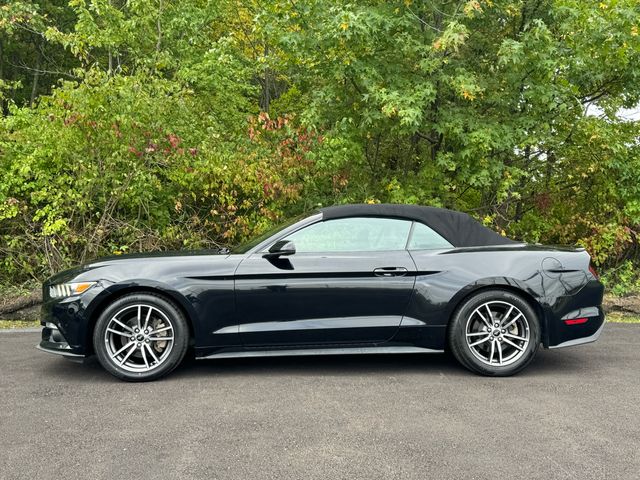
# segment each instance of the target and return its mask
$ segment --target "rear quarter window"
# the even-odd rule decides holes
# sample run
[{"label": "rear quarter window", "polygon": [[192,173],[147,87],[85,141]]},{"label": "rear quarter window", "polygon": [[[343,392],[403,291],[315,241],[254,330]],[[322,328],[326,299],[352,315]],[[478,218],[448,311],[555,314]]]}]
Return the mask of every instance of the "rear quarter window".
[{"label": "rear quarter window", "polygon": [[431,228],[419,222],[415,222],[409,243],[407,248],[410,250],[418,250],[441,249],[453,248],[453,246],[445,239]]}]

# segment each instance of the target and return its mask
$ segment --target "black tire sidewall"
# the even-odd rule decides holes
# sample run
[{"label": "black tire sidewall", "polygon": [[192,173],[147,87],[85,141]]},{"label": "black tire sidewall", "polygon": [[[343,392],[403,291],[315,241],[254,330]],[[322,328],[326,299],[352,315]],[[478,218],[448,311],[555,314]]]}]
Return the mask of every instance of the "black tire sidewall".
[{"label": "black tire sidewall", "polygon": [[[519,295],[505,290],[493,289],[483,291],[468,298],[454,312],[449,330],[449,347],[456,358],[460,363],[473,372],[489,376],[507,376],[515,374],[525,368],[534,358],[538,350],[541,340],[541,334],[540,321],[535,311],[529,303]],[[490,366],[480,361],[471,351],[466,340],[466,322],[469,316],[477,307],[489,301],[505,301],[514,305],[523,313],[529,325],[530,339],[525,352],[516,362],[506,366]]]},{"label": "black tire sidewall", "polygon": [[[93,334],[93,346],[98,359],[103,368],[116,377],[123,380],[137,382],[154,380],[165,376],[177,367],[183,359],[187,350],[189,341],[189,329],[185,317],[178,307],[171,301],[161,296],[148,293],[133,293],[124,296],[114,301],[106,307],[97,320]],[[162,311],[170,320],[173,326],[174,342],[172,349],[168,357],[158,368],[148,372],[132,372],[124,369],[115,364],[109,356],[104,341],[105,331],[113,315],[128,306],[137,304],[149,304]]]}]

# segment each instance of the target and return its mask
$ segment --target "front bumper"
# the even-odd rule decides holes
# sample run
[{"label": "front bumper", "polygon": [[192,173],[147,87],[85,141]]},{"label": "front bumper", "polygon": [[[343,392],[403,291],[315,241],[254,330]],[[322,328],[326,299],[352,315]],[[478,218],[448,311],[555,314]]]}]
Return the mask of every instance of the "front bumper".
[{"label": "front bumper", "polygon": [[48,294],[48,285],[44,284],[43,293],[44,300],[41,311],[42,338],[37,348],[43,351],[60,355],[71,358],[82,358],[92,354],[91,339],[91,309],[92,303],[103,290],[103,286],[99,284],[80,295],[63,298],[51,298]]},{"label": "front bumper", "polygon": [[53,348],[49,348],[41,344],[36,344],[36,349],[37,349],[46,353],[60,355],[66,358],[82,359],[86,357],[83,355],[75,354],[58,349]]},{"label": "front bumper", "polygon": [[79,359],[86,357],[81,353],[77,353],[77,349],[73,349],[69,344],[60,331],[57,326],[50,322],[46,322],[41,334],[42,336],[41,342],[36,347],[36,348],[47,353],[60,355],[68,358]]}]

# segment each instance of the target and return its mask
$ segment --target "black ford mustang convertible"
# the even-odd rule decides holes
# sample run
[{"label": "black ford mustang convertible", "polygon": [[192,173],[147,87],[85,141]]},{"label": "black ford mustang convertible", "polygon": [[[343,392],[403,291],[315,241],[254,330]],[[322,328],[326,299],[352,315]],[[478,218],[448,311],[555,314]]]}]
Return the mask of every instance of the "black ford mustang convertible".
[{"label": "black ford mustang convertible", "polygon": [[600,335],[605,318],[601,306],[603,288],[590,264],[590,256],[581,248],[560,248],[518,243],[487,229],[466,214],[438,208],[403,205],[350,205],[325,208],[289,223],[233,251],[119,256],[97,261],[56,275],[45,282],[41,350],[69,357],[83,357],[96,354],[103,367],[118,378],[131,381],[154,380],[174,370],[191,347],[197,358],[334,354],[443,352],[447,348],[466,368],[483,375],[504,376],[518,372],[531,362],[539,347],[554,348],[593,342]]}]

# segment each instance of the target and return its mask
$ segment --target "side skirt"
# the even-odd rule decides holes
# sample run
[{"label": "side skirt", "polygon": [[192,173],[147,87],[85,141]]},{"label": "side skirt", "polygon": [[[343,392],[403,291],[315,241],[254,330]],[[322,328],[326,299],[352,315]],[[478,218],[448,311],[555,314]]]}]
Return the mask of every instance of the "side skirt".
[{"label": "side skirt", "polygon": [[256,357],[304,356],[325,355],[342,355],[365,354],[404,354],[427,353],[443,353],[445,350],[438,350],[419,347],[403,346],[390,346],[388,347],[356,347],[334,348],[293,349],[281,350],[257,350],[215,353],[207,356],[199,357],[197,359],[239,358]]}]

